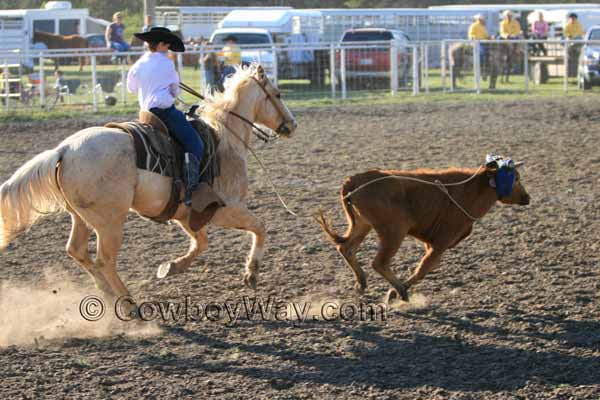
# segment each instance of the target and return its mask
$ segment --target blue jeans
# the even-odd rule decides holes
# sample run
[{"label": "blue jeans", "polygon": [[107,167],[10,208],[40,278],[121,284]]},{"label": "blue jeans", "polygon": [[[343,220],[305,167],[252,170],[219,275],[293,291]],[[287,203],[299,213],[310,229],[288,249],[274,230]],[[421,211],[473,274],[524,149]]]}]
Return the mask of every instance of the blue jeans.
[{"label": "blue jeans", "polygon": [[130,45],[129,44],[125,42],[111,41],[110,43],[110,47],[118,52],[124,52],[129,50],[130,49]]},{"label": "blue jeans", "polygon": [[480,63],[480,67],[484,67],[486,58],[487,47],[485,44],[481,43],[479,43],[479,47]]},{"label": "blue jeans", "polygon": [[202,160],[204,152],[204,144],[198,133],[186,119],[185,114],[172,105],[171,107],[165,109],[157,108],[153,108],[149,110],[161,119],[165,123],[171,134],[182,146],[185,152],[194,154],[199,161]]}]

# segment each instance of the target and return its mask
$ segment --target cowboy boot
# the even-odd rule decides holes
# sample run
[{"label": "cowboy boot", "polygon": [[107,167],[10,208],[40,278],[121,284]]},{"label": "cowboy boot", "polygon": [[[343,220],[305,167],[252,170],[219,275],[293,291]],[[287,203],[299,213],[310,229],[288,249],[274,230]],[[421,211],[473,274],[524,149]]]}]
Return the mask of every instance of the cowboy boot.
[{"label": "cowboy boot", "polygon": [[184,158],[184,177],[185,189],[184,204],[188,206],[192,206],[192,196],[194,192],[198,186],[200,178],[200,163],[194,154],[190,153],[185,153]]}]

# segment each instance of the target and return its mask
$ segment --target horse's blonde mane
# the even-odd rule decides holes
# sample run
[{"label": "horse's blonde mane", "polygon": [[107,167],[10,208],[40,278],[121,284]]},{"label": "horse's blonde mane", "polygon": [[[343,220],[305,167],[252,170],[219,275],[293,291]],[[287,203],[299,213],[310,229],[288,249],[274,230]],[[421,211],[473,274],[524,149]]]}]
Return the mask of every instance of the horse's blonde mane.
[{"label": "horse's blonde mane", "polygon": [[235,66],[236,72],[231,76],[227,78],[224,85],[226,90],[222,93],[216,92],[212,94],[208,92],[204,94],[206,101],[201,114],[202,119],[205,121],[219,132],[222,119],[221,118],[222,114],[231,110],[238,103],[241,90],[247,86],[251,81],[251,76],[256,72],[256,64],[249,66]]}]

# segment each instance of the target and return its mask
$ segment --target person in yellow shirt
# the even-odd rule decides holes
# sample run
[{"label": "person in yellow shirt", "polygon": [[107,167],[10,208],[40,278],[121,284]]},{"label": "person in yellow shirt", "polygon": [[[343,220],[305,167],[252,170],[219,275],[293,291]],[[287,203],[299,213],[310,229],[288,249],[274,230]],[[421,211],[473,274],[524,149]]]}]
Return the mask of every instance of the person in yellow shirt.
[{"label": "person in yellow shirt", "polygon": [[[581,24],[578,20],[578,16],[574,13],[570,13],[566,24],[563,28],[563,37],[568,40],[578,40],[583,39],[585,32]],[[576,76],[577,66],[582,44],[578,43],[571,43],[568,47],[569,56],[568,70],[567,72],[570,77]]]},{"label": "person in yellow shirt", "polygon": [[[476,14],[474,17],[474,22],[470,26],[468,32],[468,40],[485,40],[489,39],[489,35],[487,31],[485,17],[481,14]],[[485,66],[486,62],[486,47],[483,43],[479,43],[480,58],[480,62],[481,66]]]},{"label": "person in yellow shirt", "polygon": [[482,14],[478,14],[474,16],[475,21],[470,25],[468,32],[468,40],[488,40],[489,36],[487,31],[485,18]]},{"label": "person in yellow shirt", "polygon": [[569,13],[568,20],[566,24],[563,29],[563,35],[565,39],[571,40],[575,40],[582,39],[585,34],[584,30],[581,24],[578,20],[578,16],[574,13]]},{"label": "person in yellow shirt", "polygon": [[500,24],[500,34],[501,38],[506,39],[518,39],[522,37],[522,32],[521,27],[518,21],[514,17],[512,11],[507,10],[502,13],[504,17]]},{"label": "person in yellow shirt", "polygon": [[218,59],[222,65],[221,71],[220,84],[221,88],[225,80],[228,76],[235,73],[235,66],[241,64],[241,53],[240,49],[237,44],[237,38],[232,35],[228,35],[224,40],[225,45],[218,55]]}]

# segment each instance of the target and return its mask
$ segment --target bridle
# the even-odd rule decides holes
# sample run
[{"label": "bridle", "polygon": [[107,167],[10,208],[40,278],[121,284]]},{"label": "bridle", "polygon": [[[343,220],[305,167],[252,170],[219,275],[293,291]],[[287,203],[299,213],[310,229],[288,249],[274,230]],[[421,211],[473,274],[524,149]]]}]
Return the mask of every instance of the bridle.
[{"label": "bridle", "polygon": [[284,120],[276,130],[277,134],[289,135],[291,133],[287,126],[288,124],[292,124],[295,122],[292,120],[287,118],[287,113],[282,104],[280,100],[280,96],[279,92],[274,96],[266,87],[266,83],[268,82],[268,78],[265,78],[264,83],[258,80],[255,76],[250,77],[255,81],[265,94],[275,109],[279,112],[279,116]]},{"label": "bridle", "polygon": [[[278,112],[283,121],[277,129],[275,130],[276,134],[269,133],[257,126],[256,124],[245,117],[233,111],[226,111],[230,114],[241,120],[249,125],[253,128],[252,132],[259,139],[266,143],[272,142],[278,139],[280,135],[289,135],[290,131],[287,125],[289,124],[293,124],[293,120],[287,119],[287,113],[283,108],[280,101],[275,99],[279,99],[279,94],[274,95],[267,90],[266,86],[267,78],[264,84],[252,75],[251,77],[266,95],[266,100],[270,101]],[[206,100],[206,98],[195,90],[182,82],[180,82],[179,87],[188,93],[202,100]],[[195,105],[193,110],[199,107]]]}]

